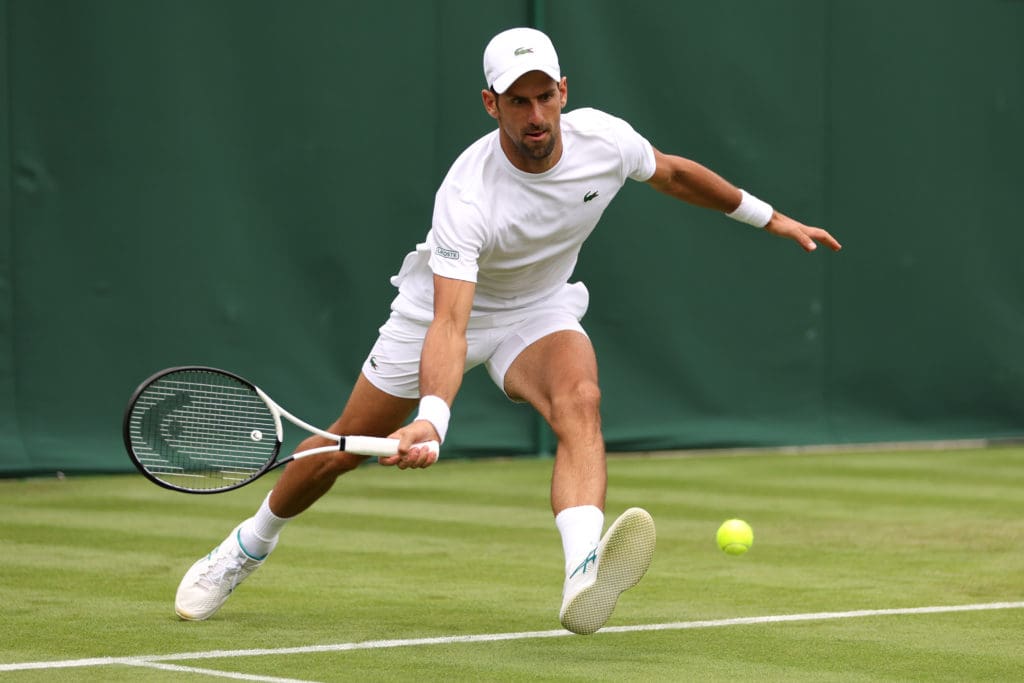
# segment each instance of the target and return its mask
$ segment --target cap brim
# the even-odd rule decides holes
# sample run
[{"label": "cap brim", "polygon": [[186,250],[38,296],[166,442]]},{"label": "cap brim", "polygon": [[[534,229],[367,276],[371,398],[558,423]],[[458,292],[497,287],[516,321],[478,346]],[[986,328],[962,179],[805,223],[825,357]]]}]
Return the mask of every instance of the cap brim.
[{"label": "cap brim", "polygon": [[559,67],[546,64],[518,64],[518,65],[502,74],[491,83],[491,88],[499,94],[503,94],[512,84],[522,76],[532,71],[541,71],[557,82],[561,79],[560,71]]}]

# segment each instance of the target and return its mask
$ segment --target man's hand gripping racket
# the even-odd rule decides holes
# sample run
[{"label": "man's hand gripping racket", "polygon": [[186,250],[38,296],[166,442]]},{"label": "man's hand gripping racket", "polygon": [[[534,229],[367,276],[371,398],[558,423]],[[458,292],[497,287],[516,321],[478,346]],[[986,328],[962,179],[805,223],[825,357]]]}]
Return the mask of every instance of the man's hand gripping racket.
[{"label": "man's hand gripping racket", "polygon": [[[438,442],[416,443],[400,455],[401,439],[358,436],[340,436],[312,426],[286,411],[255,385],[232,373],[208,367],[192,366],[164,369],[143,382],[131,397],[124,417],[123,430],[124,441],[131,460],[144,476],[164,488],[190,493],[217,493],[240,488],[289,461],[320,453],[341,452],[381,458],[381,463],[403,467],[422,467],[435,462],[440,451]],[[278,460],[283,439],[282,417],[309,432],[333,441],[333,445],[308,449]]]},{"label": "man's hand gripping racket", "polygon": [[[435,428],[429,421],[418,419],[391,434],[390,438],[397,441],[400,445],[398,454],[380,457],[379,461],[381,465],[398,467],[399,469],[420,468],[428,467],[437,461],[439,454],[439,444]],[[409,445],[403,448],[405,444]]]}]

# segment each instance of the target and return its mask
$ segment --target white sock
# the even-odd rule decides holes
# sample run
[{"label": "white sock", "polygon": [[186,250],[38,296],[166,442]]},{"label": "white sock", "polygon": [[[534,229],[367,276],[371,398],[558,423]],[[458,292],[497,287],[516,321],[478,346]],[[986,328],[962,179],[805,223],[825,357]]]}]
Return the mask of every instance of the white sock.
[{"label": "white sock", "polygon": [[561,535],[565,559],[567,575],[581,562],[588,553],[596,547],[600,540],[604,522],[604,513],[600,508],[590,505],[565,508],[555,518],[556,525]]},{"label": "white sock", "polygon": [[265,557],[271,550],[281,530],[291,518],[283,518],[276,515],[270,510],[269,503],[270,495],[268,494],[255,516],[244,522],[240,530],[240,540],[244,551],[249,555],[255,558]]}]

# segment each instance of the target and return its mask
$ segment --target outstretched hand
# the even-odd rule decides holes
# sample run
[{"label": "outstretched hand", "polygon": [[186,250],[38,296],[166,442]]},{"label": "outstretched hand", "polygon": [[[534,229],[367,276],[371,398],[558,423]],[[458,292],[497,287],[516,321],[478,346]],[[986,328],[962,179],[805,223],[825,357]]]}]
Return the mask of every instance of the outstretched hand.
[{"label": "outstretched hand", "polygon": [[838,251],[842,248],[840,243],[826,230],[816,227],[807,226],[781,213],[776,211],[769,223],[765,226],[765,230],[772,234],[795,240],[806,252],[813,252],[817,247],[817,243],[823,244],[834,251]]},{"label": "outstretched hand", "polygon": [[428,467],[438,461],[440,447],[437,440],[438,436],[434,427],[428,420],[417,420],[391,434],[389,438],[396,438],[400,440],[398,455],[379,458],[379,464],[387,466],[396,466],[400,469],[419,468]]}]

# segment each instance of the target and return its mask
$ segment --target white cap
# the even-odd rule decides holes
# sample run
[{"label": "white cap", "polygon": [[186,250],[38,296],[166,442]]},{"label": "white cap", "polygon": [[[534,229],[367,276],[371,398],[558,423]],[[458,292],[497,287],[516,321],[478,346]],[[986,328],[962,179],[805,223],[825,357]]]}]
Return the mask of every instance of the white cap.
[{"label": "white cap", "polygon": [[536,70],[542,71],[556,81],[560,81],[561,77],[557,53],[550,39],[541,31],[530,28],[513,28],[500,33],[491,39],[485,50],[483,64],[486,84],[499,94],[503,93],[520,77],[528,72]]}]

